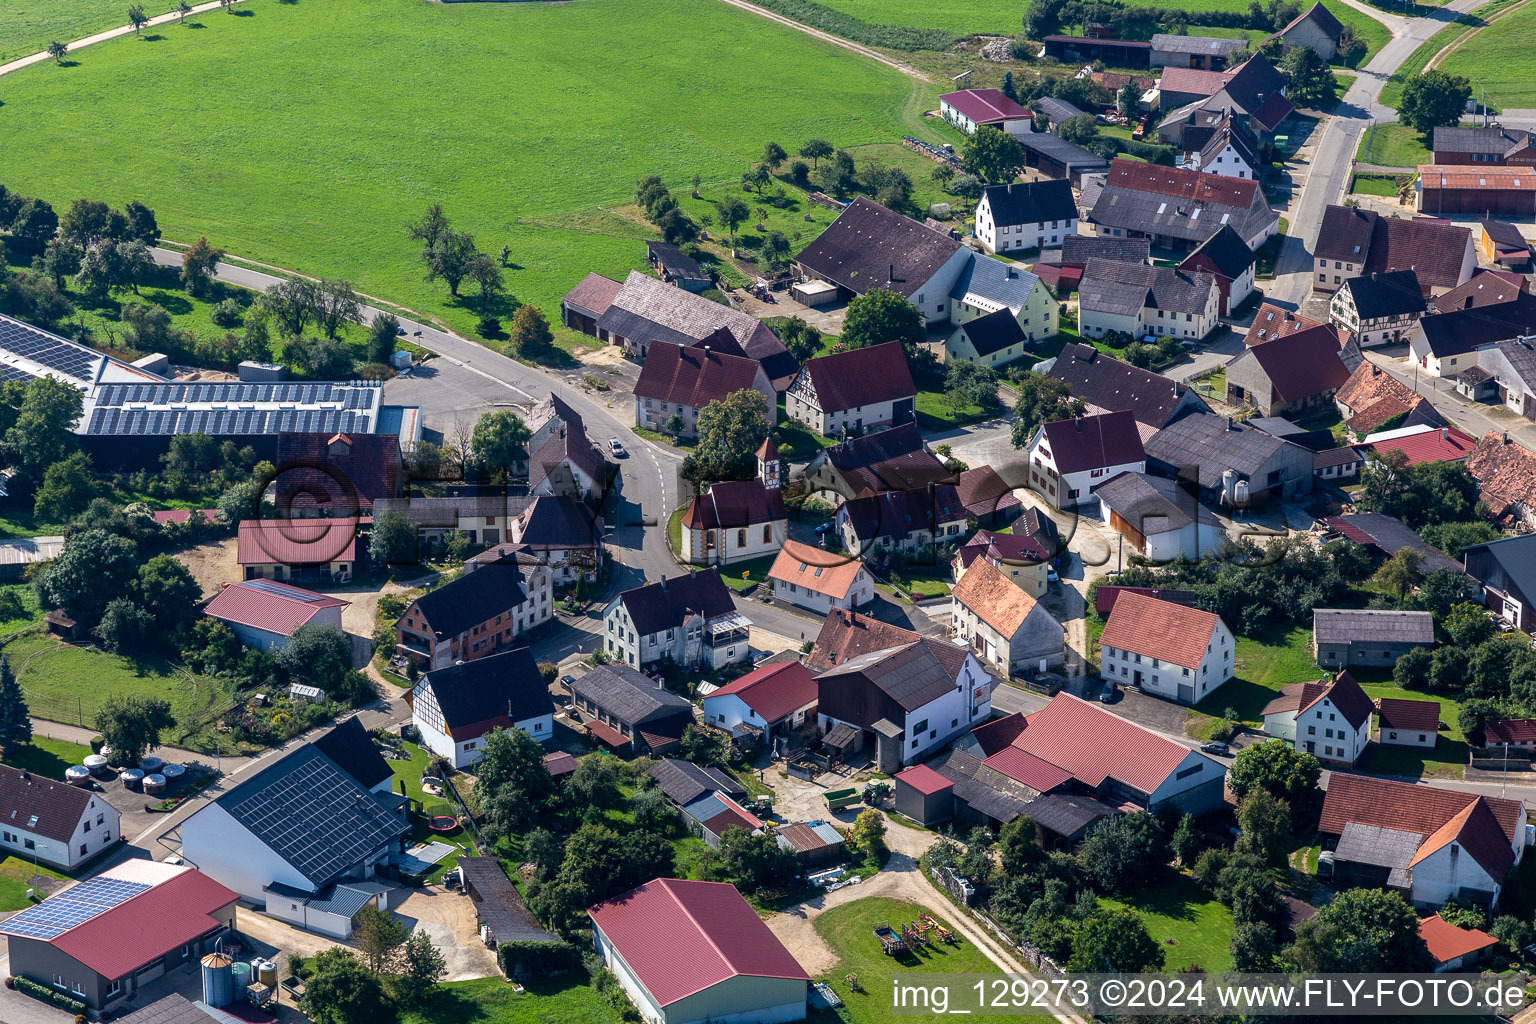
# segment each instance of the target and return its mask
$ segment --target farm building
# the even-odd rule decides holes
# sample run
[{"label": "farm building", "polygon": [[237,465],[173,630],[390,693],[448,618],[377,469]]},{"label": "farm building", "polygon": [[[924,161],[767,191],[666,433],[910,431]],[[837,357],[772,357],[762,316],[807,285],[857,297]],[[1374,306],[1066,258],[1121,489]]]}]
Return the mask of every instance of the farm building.
[{"label": "farm building", "polygon": [[1312,48],[1326,62],[1332,62],[1337,54],[1337,47],[1343,31],[1343,26],[1339,19],[1321,3],[1315,3],[1277,32],[1266,38],[1265,42],[1276,39],[1281,40],[1286,47],[1305,46]]},{"label": "farm building", "polygon": [[1057,296],[1063,298],[1076,289],[1088,260],[1095,257],[1121,262],[1148,263],[1150,256],[1150,242],[1144,238],[1118,238],[1076,234],[1064,238],[1059,249],[1043,251],[1031,269],[1044,280]]},{"label": "farm building", "polygon": [[1430,612],[1361,609],[1314,609],[1314,657],[1320,667],[1337,669],[1351,666],[1390,667],[1404,654],[1417,647],[1432,647],[1434,642],[1434,626]]},{"label": "farm building", "polygon": [[1468,215],[1486,218],[1495,216],[1529,218],[1536,214],[1536,179],[1528,166],[1492,166],[1420,165],[1415,186],[1415,211],[1434,217]]},{"label": "farm building", "polygon": [[1290,744],[1296,749],[1313,755],[1328,764],[1353,765],[1365,749],[1371,737],[1373,703],[1347,670],[1319,681],[1292,683],[1281,688],[1280,695],[1268,702],[1262,712],[1265,734]]},{"label": "farm building", "polygon": [[593,945],[645,1021],[667,1024],[778,1024],[805,1019],[809,976],[734,887],[730,884],[659,878],[614,899],[587,909],[593,924]]},{"label": "farm building", "polygon": [[1076,63],[1099,61],[1114,67],[1132,68],[1150,66],[1151,42],[1063,35],[1048,35],[1042,41],[1046,55],[1065,61]]},{"label": "farm building", "polygon": [[671,802],[680,808],[688,805],[711,793],[720,793],[737,801],[745,801],[748,795],[746,790],[732,775],[711,766],[701,766],[675,758],[660,758],[652,764],[649,773]]},{"label": "farm building", "polygon": [[1376,702],[1379,727],[1378,740],[1382,745],[1430,748],[1436,745],[1439,726],[1440,704],[1435,701],[1383,697]]},{"label": "farm building", "polygon": [[299,583],[326,583],[348,581],[354,574],[359,558],[358,534],[361,521],[356,518],[332,519],[245,519],[240,522],[237,533],[237,556],[245,581],[264,578]]},{"label": "farm building", "polygon": [[[506,874],[499,860],[493,857],[459,855],[456,861],[456,869],[465,893],[472,901],[477,923],[486,930],[486,937],[500,949],[511,943],[563,944],[563,939],[541,927]],[[510,957],[506,967],[508,977],[524,980],[535,975],[527,966]],[[521,946],[515,946],[511,957],[516,957]]]},{"label": "farm building", "polygon": [[1444,419],[1425,396],[1409,388],[1375,363],[1363,359],[1334,395],[1334,401],[1350,432],[1355,438],[1364,438],[1388,428],[1417,427],[1439,429],[1444,426]]},{"label": "farm building", "polygon": [[1196,560],[1217,549],[1226,539],[1226,532],[1216,517],[1201,506],[1192,486],[1187,488],[1178,481],[1125,471],[1109,479],[1096,489],[1102,520],[1126,541],[1137,554],[1156,563],[1166,563],[1181,558]]},{"label": "farm building", "polygon": [[1239,490],[1246,491],[1243,500],[1249,505],[1286,500],[1312,491],[1315,454],[1300,445],[1274,436],[1250,424],[1236,422],[1230,418],[1206,413],[1185,416],[1152,436],[1146,443],[1148,466],[1157,475],[1173,477],[1192,473],[1198,480],[1202,499],[1215,506],[1231,509],[1240,499]]},{"label": "farm building", "polygon": [[[1456,378],[1479,365],[1479,351],[1487,346],[1536,333],[1536,297],[1517,289],[1491,274],[1480,274],[1469,283],[1460,308],[1447,310],[1441,303],[1447,296],[1435,301],[1441,313],[1420,317],[1410,338],[1410,354],[1422,371],[1431,376]],[[1470,287],[1485,279],[1490,283],[1482,292],[1490,298],[1508,295],[1507,301],[1482,302],[1470,292]],[[1493,397],[1495,390],[1482,393],[1478,397]]]},{"label": "farm building", "polygon": [[694,259],[672,243],[652,240],[647,242],[647,262],[665,282],[692,292],[704,292],[713,286],[713,281]]},{"label": "farm building", "polygon": [[1486,262],[1512,271],[1523,272],[1529,268],[1531,260],[1531,246],[1517,226],[1507,222],[1485,219],[1480,222],[1478,240],[1482,257]]},{"label": "farm building", "polygon": [[1337,329],[1325,325],[1290,334],[1247,349],[1232,358],[1226,365],[1226,402],[1233,405],[1250,405],[1266,417],[1283,416],[1325,405],[1348,379],[1362,357],[1352,341],[1341,347]]},{"label": "farm building", "polygon": [[1109,164],[1105,158],[1054,134],[1034,133],[1017,139],[1026,157],[1026,165],[1048,178],[1065,180],[1074,187],[1082,188],[1087,177],[1108,172]]},{"label": "farm building", "polygon": [[957,489],[949,484],[932,484],[920,489],[892,491],[850,499],[838,507],[834,523],[845,550],[857,553],[893,552],[929,557],[937,546],[958,540],[967,527],[970,515],[959,500]]},{"label": "farm building", "polygon": [[1527,534],[1469,546],[1463,550],[1465,570],[1477,583],[1481,591],[1483,605],[1517,630],[1531,631],[1536,625],[1536,535]]},{"label": "farm building", "polygon": [[819,497],[844,500],[889,491],[925,488],[930,484],[952,481],[955,477],[928,449],[914,422],[851,439],[817,452],[805,468],[805,479],[812,494]]},{"label": "farm building", "polygon": [[834,608],[852,611],[874,599],[874,580],[860,559],[831,554],[825,550],[787,539],[769,572],[774,597],[818,613],[824,613]]},{"label": "farm building", "polygon": [[0,850],[14,857],[70,872],[122,842],[119,811],[95,791],[36,776],[31,771],[0,764]]},{"label": "farm building", "polygon": [[1468,471],[1478,481],[1482,501],[1495,523],[1529,531],[1536,528],[1536,454],[1506,434],[1489,430],[1475,445],[1467,460]]},{"label": "farm building", "polygon": [[1468,282],[1477,268],[1476,251],[1471,231],[1463,226],[1429,218],[1409,219],[1383,216],[1368,209],[1331,205],[1326,208],[1314,250],[1314,291],[1335,292],[1346,280],[1373,273],[1414,269],[1421,287],[1434,296]]},{"label": "farm building", "polygon": [[1097,414],[1128,410],[1132,413],[1143,441],[1176,420],[1192,412],[1208,412],[1209,408],[1196,392],[1186,384],[1116,359],[1085,343],[1069,343],[1063,349],[1046,375],[1065,382],[1073,397],[1084,402],[1088,413]]},{"label": "farm building", "polygon": [[1268,206],[1262,190],[1254,180],[1117,159],[1111,163],[1105,183],[1092,205],[1088,220],[1094,234],[1115,237],[1147,237],[1154,245],[1191,251],[1226,226],[1231,226],[1250,249],[1259,248],[1278,228],[1278,215]]},{"label": "farm building", "polygon": [[749,833],[756,833],[765,828],[765,823],[747,810],[735,800],[719,792],[712,792],[680,808],[684,820],[691,832],[699,836],[711,849],[718,850],[722,840],[728,830],[734,828],[742,829]]},{"label": "farm building", "polygon": [[1222,300],[1217,278],[1209,273],[1191,272],[1176,268],[1090,259],[1079,282],[1080,329],[1084,336],[1099,338],[1111,332],[1139,339],[1149,337],[1201,340],[1217,326]]},{"label": "farm building", "polygon": [[1159,79],[1157,105],[1162,111],[1171,111],[1158,126],[1159,137],[1177,144],[1182,131],[1196,111],[1225,110],[1245,121],[1258,137],[1268,139],[1295,110],[1285,93],[1288,79],[1262,53],[1256,52],[1247,61],[1223,72],[1181,68],[1165,68]]},{"label": "farm building", "polygon": [[1152,36],[1150,62],[1153,67],[1184,67],[1209,70],[1220,70],[1225,68],[1230,53],[1245,48],[1244,41],[1240,39],[1158,33]]},{"label": "farm building", "polygon": [[939,110],[942,117],[962,132],[970,134],[980,127],[992,127],[1014,136],[1026,135],[1032,132],[1031,112],[996,89],[969,89],[943,94],[939,97]]},{"label": "farm building", "polygon": [[806,869],[813,869],[843,860],[846,854],[844,836],[826,820],[778,826],[775,830],[779,847],[794,852],[799,863]]},{"label": "farm building", "polygon": [[1062,237],[1076,234],[1078,213],[1069,182],[1062,180],[1046,180],[1027,183],[1011,183],[986,187],[975,211],[975,235],[988,252],[1059,247]]},{"label": "farm building", "polygon": [[1133,414],[1126,410],[1043,423],[1029,442],[1030,486],[1057,509],[1089,503],[1098,484],[1122,472],[1145,472],[1147,458]]},{"label": "farm building", "polygon": [[286,514],[339,517],[371,514],[374,499],[399,497],[402,475],[400,438],[391,434],[285,433],[278,436],[276,462],[276,507]]},{"label": "farm building", "polygon": [[1438,125],[1434,130],[1432,140],[1433,161],[1435,165],[1458,165],[1529,166],[1536,163],[1536,135],[1527,130],[1470,124]]},{"label": "farm building", "polygon": [[308,625],[323,625],[343,633],[342,611],[350,602],[264,579],[254,579],[225,586],[205,607],[205,614],[228,625],[246,645],[262,651],[276,651],[285,646],[295,630]]},{"label": "farm building", "polygon": [[954,783],[931,767],[919,764],[906,769],[894,777],[894,807],[897,812],[925,827],[931,827],[952,818],[954,813]]},{"label": "farm building", "polygon": [[430,670],[417,681],[407,696],[412,710],[412,722],[420,732],[422,745],[457,769],[468,768],[481,758],[486,736],[495,729],[520,729],[541,743],[553,739],[553,702],[528,646],[491,656]]},{"label": "farm building", "polygon": [[1527,749],[1536,748],[1536,719],[1503,719],[1487,722],[1484,728],[1484,740],[1487,747],[1507,747]]},{"label": "farm building", "polygon": [[623,664],[610,664],[600,666],[569,684],[575,705],[583,714],[587,731],[596,740],[617,753],[645,753],[660,757],[677,749],[684,731],[693,721],[692,706],[686,699],[667,690],[659,683]]},{"label": "farm building", "polygon": [[1112,681],[1182,704],[1194,704],[1213,693],[1233,676],[1235,641],[1224,621],[1214,613],[1136,593],[1123,593],[1117,598],[1100,638],[1101,674]]},{"label": "farm building", "polygon": [[785,412],[790,420],[802,424],[823,437],[844,437],[914,422],[916,389],[900,342],[891,342],[812,358],[803,365],[785,395]]},{"label": "farm building", "polygon": [[1427,573],[1443,570],[1459,570],[1461,566],[1438,549],[1425,542],[1418,533],[1397,518],[1379,513],[1354,513],[1346,515],[1327,517],[1324,522],[1329,531],[1368,548],[1376,558],[1388,558],[1405,548],[1411,549],[1418,555],[1422,570]]},{"label": "farm building", "polygon": [[1437,913],[1420,920],[1418,929],[1433,962],[1435,972],[1459,971],[1476,965],[1487,959],[1495,950],[1499,942],[1497,938],[1479,929],[1458,927],[1444,920]]},{"label": "farm building", "polygon": [[702,703],[705,723],[731,733],[734,738],[750,740],[749,746],[773,745],[776,739],[787,738],[789,733],[804,726],[808,716],[814,716],[817,697],[817,683],[809,670],[798,661],[767,664],[720,687],[704,697]]},{"label": "farm building", "polygon": [[952,591],[951,623],[957,639],[966,641],[984,663],[1007,677],[1019,671],[1043,671],[1062,665],[1066,659],[1063,626],[1047,609],[986,559],[976,559],[964,572]]}]

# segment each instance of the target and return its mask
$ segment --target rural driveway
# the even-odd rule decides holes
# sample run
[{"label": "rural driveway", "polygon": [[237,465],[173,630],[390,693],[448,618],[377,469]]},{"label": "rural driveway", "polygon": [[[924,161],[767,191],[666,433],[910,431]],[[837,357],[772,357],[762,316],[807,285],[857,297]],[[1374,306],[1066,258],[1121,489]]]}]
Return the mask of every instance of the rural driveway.
[{"label": "rural driveway", "polygon": [[[95,34],[66,44],[67,51],[71,53],[88,46],[136,32],[134,26],[129,24]],[[53,58],[45,51],[32,54],[0,65],[0,77]],[[174,10],[168,13],[155,16],[144,23],[142,28],[151,28],[175,21],[181,16]],[[213,0],[191,7],[188,15],[204,13],[218,9],[221,5],[221,0]],[[242,0],[230,0],[236,4]]]}]

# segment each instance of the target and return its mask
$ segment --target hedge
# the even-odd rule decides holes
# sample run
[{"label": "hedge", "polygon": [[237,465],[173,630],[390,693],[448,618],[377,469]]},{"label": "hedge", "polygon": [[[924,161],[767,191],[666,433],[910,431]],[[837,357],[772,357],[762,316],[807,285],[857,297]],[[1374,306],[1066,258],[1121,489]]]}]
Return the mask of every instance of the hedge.
[{"label": "hedge", "polygon": [[50,1003],[74,1014],[83,1014],[87,1008],[84,1002],[65,993],[59,992],[48,986],[20,976],[12,978],[15,989],[44,1002]]},{"label": "hedge", "polygon": [[514,976],[514,971],[526,976],[539,977],[574,969],[580,960],[578,949],[568,943],[556,941],[515,941],[500,944],[498,951],[498,962],[505,975],[510,978]]}]

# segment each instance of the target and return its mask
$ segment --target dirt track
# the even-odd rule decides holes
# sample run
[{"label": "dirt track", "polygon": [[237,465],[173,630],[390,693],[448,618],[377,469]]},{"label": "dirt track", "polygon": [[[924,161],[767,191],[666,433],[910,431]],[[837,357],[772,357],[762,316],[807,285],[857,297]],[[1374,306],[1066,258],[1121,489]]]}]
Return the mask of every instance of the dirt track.
[{"label": "dirt track", "polygon": [[824,31],[817,29],[742,0],[722,0],[726,3],[780,24],[790,27],[835,46],[848,50],[897,70],[910,77],[925,82],[930,81],[926,75],[911,65],[890,58],[873,49]]}]

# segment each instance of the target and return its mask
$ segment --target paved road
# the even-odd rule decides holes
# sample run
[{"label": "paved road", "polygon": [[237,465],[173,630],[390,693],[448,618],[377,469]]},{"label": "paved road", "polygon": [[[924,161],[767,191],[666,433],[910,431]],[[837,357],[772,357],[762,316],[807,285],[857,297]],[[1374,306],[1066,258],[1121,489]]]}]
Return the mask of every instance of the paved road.
[{"label": "paved road", "polygon": [[1505,406],[1471,402],[1457,393],[1452,382],[1416,372],[1411,358],[1406,359],[1400,346],[1388,350],[1374,349],[1368,351],[1365,356],[1404,384],[1427,397],[1431,405],[1447,419],[1475,437],[1481,437],[1491,430],[1509,433],[1511,439],[1521,442],[1529,448],[1536,449],[1536,424],[1510,411]]},{"label": "paved road", "polygon": [[[129,24],[66,43],[68,53],[73,53],[79,49],[136,32],[134,26]],[[53,59],[47,52],[38,52],[0,65],[0,76]],[[141,28],[149,29],[181,20],[177,12],[173,11],[149,19]],[[221,6],[220,0],[213,0],[192,7],[189,16],[216,10]],[[230,0],[237,3],[242,0]]]}]

